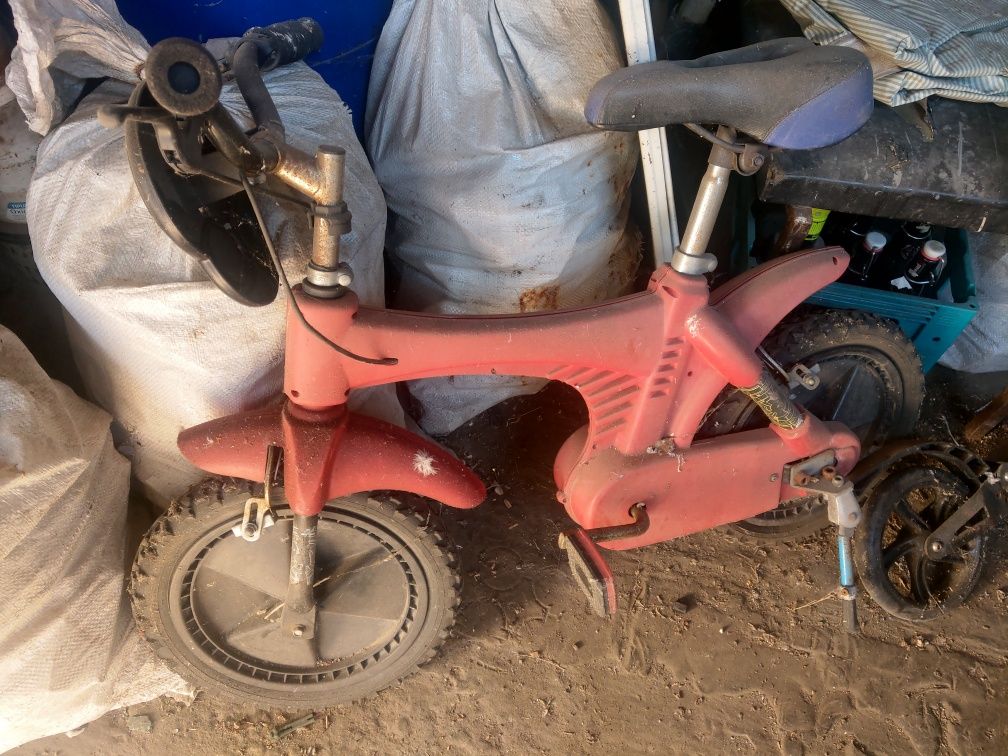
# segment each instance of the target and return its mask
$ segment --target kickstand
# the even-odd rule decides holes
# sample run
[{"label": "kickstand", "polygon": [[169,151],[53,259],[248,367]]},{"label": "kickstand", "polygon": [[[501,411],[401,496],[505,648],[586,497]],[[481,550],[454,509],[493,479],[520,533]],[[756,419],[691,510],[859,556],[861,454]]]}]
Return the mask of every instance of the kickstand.
[{"label": "kickstand", "polygon": [[851,481],[838,474],[833,466],[835,459],[831,453],[827,453],[828,459],[821,455],[785,467],[785,480],[793,487],[826,499],[830,521],[837,526],[837,552],[839,567],[839,583],[835,593],[842,600],[844,625],[847,633],[856,634],[860,632],[856,601],[857,597],[851,543],[855,527],[861,520],[861,512]]}]

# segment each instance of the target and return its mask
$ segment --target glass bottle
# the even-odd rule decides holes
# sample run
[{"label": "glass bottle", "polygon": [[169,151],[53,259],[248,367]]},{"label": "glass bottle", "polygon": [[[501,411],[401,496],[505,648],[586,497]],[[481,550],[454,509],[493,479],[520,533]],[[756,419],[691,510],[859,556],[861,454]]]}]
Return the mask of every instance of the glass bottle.
[{"label": "glass bottle", "polygon": [[888,241],[885,235],[877,230],[866,232],[859,249],[854,252],[848,268],[844,276],[844,280],[849,283],[868,284],[872,276],[872,271],[878,269],[877,261],[880,259]]},{"label": "glass bottle", "polygon": [[935,240],[928,240],[923,245],[917,256],[911,261],[902,277],[893,281],[893,285],[898,289],[905,290],[917,296],[932,296],[946,264],[946,247],[942,242]]}]

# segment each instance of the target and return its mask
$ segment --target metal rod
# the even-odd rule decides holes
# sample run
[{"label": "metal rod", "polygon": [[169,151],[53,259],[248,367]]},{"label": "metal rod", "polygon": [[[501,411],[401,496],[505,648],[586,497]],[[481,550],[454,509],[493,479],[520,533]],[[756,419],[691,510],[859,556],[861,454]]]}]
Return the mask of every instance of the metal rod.
[{"label": "metal rod", "polygon": [[287,605],[295,611],[301,612],[308,611],[314,606],[314,597],[312,588],[314,580],[318,516],[294,515],[292,527],[288,598]]},{"label": "metal rod", "polygon": [[317,542],[318,515],[308,516],[294,514],[292,522],[289,575],[289,580],[283,616],[283,627],[294,636],[312,638],[314,634],[316,607],[314,596],[314,582]]},{"label": "metal rod", "polygon": [[[343,201],[345,159],[345,151],[342,147],[320,146],[316,154],[316,162],[319,178],[319,191],[316,195],[316,203],[321,208],[334,208]],[[322,212],[316,212],[314,217],[312,263],[316,266],[327,269],[336,269],[340,261],[340,240],[346,226],[337,218]]]},{"label": "metal rod", "polygon": [[[678,226],[676,217],[666,132],[664,128],[641,130],[638,135],[642,160],[642,168],[648,205],[652,241],[656,268],[670,262],[679,242]],[[619,12],[629,65],[656,61],[656,52],[649,0],[619,0]]]},{"label": "metal rod", "polygon": [[680,249],[686,254],[692,256],[701,256],[705,253],[727,189],[732,170],[723,166],[711,164],[708,168],[701,182],[685,232],[680,243]]},{"label": "metal rod", "polygon": [[839,594],[843,604],[843,617],[845,629],[848,633],[855,634],[859,633],[859,625],[856,606],[857,590],[855,585],[854,568],[851,547],[851,540],[854,532],[854,528],[841,526],[838,529],[837,544],[839,568]]},{"label": "metal rod", "polygon": [[[717,259],[706,251],[729,185],[729,181],[735,166],[735,154],[716,143],[711,149],[707,169],[699,187],[682,239],[673,256],[671,264],[674,269],[687,275],[701,275],[715,269]],[[727,142],[734,140],[735,130],[720,126],[716,136]]]}]

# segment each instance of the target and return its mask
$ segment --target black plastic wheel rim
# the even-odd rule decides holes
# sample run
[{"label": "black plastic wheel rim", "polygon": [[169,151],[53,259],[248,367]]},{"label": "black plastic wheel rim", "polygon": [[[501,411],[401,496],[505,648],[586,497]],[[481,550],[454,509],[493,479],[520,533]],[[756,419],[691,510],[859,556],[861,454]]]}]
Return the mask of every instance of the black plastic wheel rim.
[{"label": "black plastic wheel rim", "polygon": [[920,612],[921,616],[932,615],[961,604],[973,589],[982,563],[982,533],[970,528],[961,531],[949,546],[948,553],[940,558],[933,557],[926,548],[926,539],[965,502],[966,492],[962,484],[949,476],[942,475],[928,485],[918,485],[906,491],[879,491],[875,498],[879,510],[872,513],[872,518],[886,518],[879,540],[869,545],[867,558],[873,561],[871,573],[884,581],[881,587],[908,610]]},{"label": "black plastic wheel rim", "polygon": [[894,395],[896,388],[876,356],[852,352],[826,353],[812,364],[818,366],[819,387],[811,390],[801,387],[792,392],[792,397],[813,415],[824,421],[838,421],[843,423],[857,435],[868,451],[886,436],[895,416],[895,408],[903,399]]},{"label": "black plastic wheel rim", "polygon": [[408,544],[381,524],[357,512],[326,508],[319,516],[316,580],[317,622],[314,638],[295,638],[282,630],[281,617],[287,582],[291,520],[285,517],[264,531],[258,542],[247,542],[230,532],[241,520],[237,516],[217,526],[185,553],[169,586],[170,627],[208,670],[215,675],[260,688],[279,690],[306,685],[338,687],[379,672],[389,661],[406,652],[423,623],[429,601],[424,571]]}]

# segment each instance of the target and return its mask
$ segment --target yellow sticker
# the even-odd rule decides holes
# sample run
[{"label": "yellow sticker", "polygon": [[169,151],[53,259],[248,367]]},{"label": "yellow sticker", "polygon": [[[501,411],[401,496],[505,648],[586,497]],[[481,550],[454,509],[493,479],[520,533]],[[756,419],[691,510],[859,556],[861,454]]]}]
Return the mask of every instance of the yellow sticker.
[{"label": "yellow sticker", "polygon": [[827,209],[811,208],[812,223],[805,239],[807,241],[813,241],[818,238],[831,211]]}]

